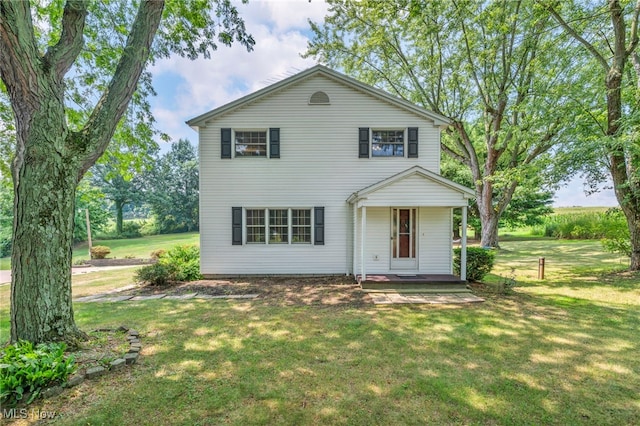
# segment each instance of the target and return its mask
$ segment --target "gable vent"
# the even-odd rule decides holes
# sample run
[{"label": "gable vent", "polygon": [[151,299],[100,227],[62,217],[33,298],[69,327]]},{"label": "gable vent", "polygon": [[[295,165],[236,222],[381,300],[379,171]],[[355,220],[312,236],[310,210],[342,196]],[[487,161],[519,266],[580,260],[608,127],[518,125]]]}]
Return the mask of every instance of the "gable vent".
[{"label": "gable vent", "polygon": [[330,100],[328,95],[325,92],[321,91],[317,91],[310,96],[309,103],[311,105],[326,105],[330,104]]}]

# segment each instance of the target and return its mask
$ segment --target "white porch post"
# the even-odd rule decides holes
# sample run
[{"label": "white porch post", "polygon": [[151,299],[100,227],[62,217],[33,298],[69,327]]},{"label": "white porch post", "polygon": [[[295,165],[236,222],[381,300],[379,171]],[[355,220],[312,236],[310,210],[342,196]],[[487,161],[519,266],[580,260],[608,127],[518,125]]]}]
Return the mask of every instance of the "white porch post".
[{"label": "white porch post", "polygon": [[352,272],[355,280],[357,280],[357,240],[357,214],[358,210],[357,203],[354,203],[353,206],[353,225],[352,223],[353,228],[352,243],[353,247],[352,262]]},{"label": "white porch post", "polygon": [[466,276],[467,254],[467,206],[462,206],[462,224],[461,245],[460,268],[460,278],[462,281],[466,281]]},{"label": "white porch post", "polygon": [[366,282],[365,262],[365,258],[366,236],[366,206],[362,206],[361,221],[361,266],[361,282]]}]

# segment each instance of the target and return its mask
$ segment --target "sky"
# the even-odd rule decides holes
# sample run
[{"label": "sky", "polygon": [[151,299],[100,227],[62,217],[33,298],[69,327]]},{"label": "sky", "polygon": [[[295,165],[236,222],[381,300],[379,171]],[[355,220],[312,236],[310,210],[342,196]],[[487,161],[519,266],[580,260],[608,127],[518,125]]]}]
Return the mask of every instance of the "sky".
[{"label": "sky", "polygon": [[[304,59],[300,55],[306,51],[308,41],[311,36],[308,21],[321,22],[327,11],[327,4],[321,0],[250,0],[249,4],[242,4],[239,0],[234,2],[245,22],[247,31],[253,35],[256,43],[252,52],[248,52],[238,43],[229,48],[221,44],[209,59],[190,60],[186,58],[174,57],[160,61],[151,69],[155,88],[158,96],[152,99],[152,110],[159,129],[166,133],[174,140],[185,138],[197,144],[197,133],[185,124],[186,120],[209,111],[315,65],[314,58]],[[587,197],[584,193],[582,179],[578,177],[569,182],[557,192],[554,202],[555,207],[580,206],[613,206],[617,204],[613,190],[605,190]]]}]

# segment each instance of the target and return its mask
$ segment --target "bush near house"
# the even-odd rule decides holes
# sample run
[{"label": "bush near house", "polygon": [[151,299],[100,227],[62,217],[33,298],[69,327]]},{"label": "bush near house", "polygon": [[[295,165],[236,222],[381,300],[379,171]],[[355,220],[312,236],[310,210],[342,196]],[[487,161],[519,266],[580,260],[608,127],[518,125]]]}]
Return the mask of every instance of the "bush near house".
[{"label": "bush near house", "polygon": [[[490,249],[475,247],[467,247],[467,254],[466,277],[468,281],[480,281],[493,269],[495,257],[495,252]],[[458,275],[460,274],[460,262],[461,248],[454,248],[454,273]]]},{"label": "bush near house", "polygon": [[192,245],[180,245],[174,247],[167,252],[160,250],[154,252],[158,259],[157,263],[139,269],[136,275],[138,281],[144,282],[154,285],[164,285],[169,282],[182,281],[191,281],[201,279],[200,268],[200,258],[199,247]]}]

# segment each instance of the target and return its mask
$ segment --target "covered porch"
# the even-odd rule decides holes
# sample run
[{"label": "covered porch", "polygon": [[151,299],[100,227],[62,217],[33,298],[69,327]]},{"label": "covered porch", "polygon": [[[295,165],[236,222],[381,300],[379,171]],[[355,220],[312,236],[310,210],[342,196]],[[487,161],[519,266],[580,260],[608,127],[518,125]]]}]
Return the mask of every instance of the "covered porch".
[{"label": "covered porch", "polygon": [[[398,289],[466,291],[466,277],[467,211],[468,199],[475,195],[473,191],[418,166],[414,167],[354,193],[347,200],[352,206],[353,217],[352,238],[352,273],[364,289]],[[461,275],[453,275],[453,243],[452,234],[454,209],[461,209]]]}]

